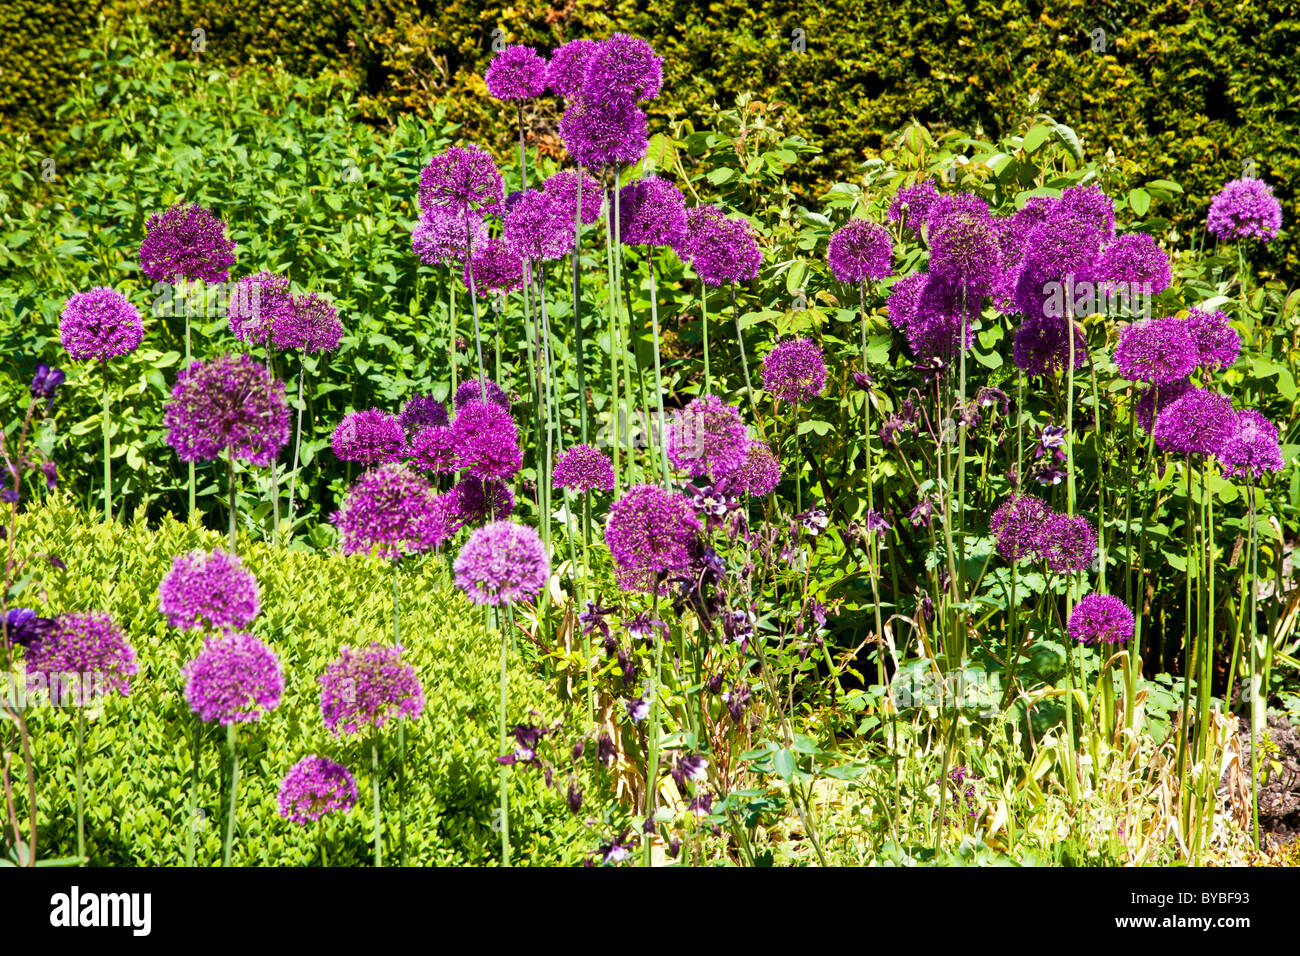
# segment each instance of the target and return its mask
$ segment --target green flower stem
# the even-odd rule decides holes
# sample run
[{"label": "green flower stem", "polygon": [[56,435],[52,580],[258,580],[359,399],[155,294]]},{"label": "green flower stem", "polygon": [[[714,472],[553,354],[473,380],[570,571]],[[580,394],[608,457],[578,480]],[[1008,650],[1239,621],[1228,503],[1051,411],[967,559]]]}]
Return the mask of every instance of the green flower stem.
[{"label": "green flower stem", "polygon": [[658,318],[655,258],[652,247],[647,247],[647,254],[650,276],[650,289],[654,355],[655,391],[657,399],[658,417],[655,427],[651,429],[661,463],[664,487],[670,487],[670,469],[664,437],[664,431],[666,419],[663,400],[664,386],[661,367],[659,323]]},{"label": "green flower stem", "polygon": [[704,366],[704,394],[712,394],[711,382],[709,337],[708,330],[707,287],[703,280],[700,280],[701,325],[703,344]]},{"label": "green flower stem", "polygon": [[[651,707],[647,732],[649,739],[649,757],[646,781],[646,818],[650,819],[657,810],[657,786],[659,767],[660,710],[659,706],[663,643],[667,640],[664,634],[660,633],[656,637],[656,646],[654,680],[650,691]],[[650,867],[653,834],[643,834],[643,846],[642,867]],[[656,577],[652,607],[652,620],[658,620],[659,592],[662,575]]]},{"label": "green flower stem", "polygon": [[[405,769],[406,747],[405,720],[397,720],[399,834],[400,860],[402,866],[408,866],[407,817],[405,803],[406,790],[405,783]],[[400,645],[398,577],[399,577],[399,560],[394,558],[392,564],[393,629],[395,646]]]},{"label": "green flower stem", "polygon": [[756,411],[756,404],[751,381],[738,309],[738,303],[734,283],[730,283],[730,287],[733,310],[733,315],[746,390],[751,409]]},{"label": "green flower stem", "polygon": [[448,328],[447,351],[450,373],[450,395],[454,397],[458,386],[457,375],[457,323],[455,282],[451,275],[450,269],[448,269],[447,297],[448,305]]},{"label": "green flower stem", "polygon": [[296,482],[299,468],[304,404],[303,400],[305,369],[305,356],[301,356],[298,380],[298,394],[294,449],[292,470],[290,474],[289,494],[286,515],[286,522],[290,535],[292,532],[294,519]]},{"label": "green flower stem", "polygon": [[[186,283],[183,278],[176,280],[181,292],[180,298],[183,305],[185,316],[185,362],[187,369],[192,360],[191,341],[191,330],[190,313]],[[189,462],[187,483],[188,497],[188,519],[192,522],[196,509],[196,466],[194,462]]]},{"label": "green flower stem", "polygon": [[[621,423],[619,381],[619,360],[618,353],[620,346],[615,300],[616,292],[613,261],[613,230],[607,222],[605,231],[608,327],[607,332],[610,356],[610,387],[608,413],[610,417],[612,460],[615,483],[614,493],[616,497],[622,484],[621,461]],[[610,188],[609,204],[612,209],[616,200],[616,189]]]},{"label": "green flower stem", "polygon": [[470,285],[470,298],[473,320],[481,397],[486,395],[485,381],[486,379],[483,355],[481,330],[477,300],[476,282],[472,262],[472,240],[470,220],[466,216],[466,252]]},{"label": "green flower stem", "polygon": [[199,762],[201,745],[202,722],[196,715],[193,719],[194,725],[192,760],[188,813],[186,824],[186,835],[185,866],[190,867],[194,866],[195,854],[195,821],[197,814],[197,798],[200,776],[200,766]]},{"label": "green flower stem", "polygon": [[[278,546],[280,539],[280,506],[278,456],[278,451],[276,456],[271,459],[271,474],[273,514],[272,537],[273,544]],[[268,377],[274,381],[273,352],[268,335],[266,351]]]},{"label": "green flower stem", "polygon": [[[104,477],[103,498],[104,516],[106,524],[112,522],[112,505],[111,450],[110,446],[111,418],[108,363],[102,360],[101,367],[103,381],[102,386],[103,473]],[[191,475],[194,469],[191,463]]]},{"label": "green flower stem", "polygon": [[1258,754],[1256,732],[1260,688],[1257,677],[1257,623],[1258,551],[1257,513],[1253,476],[1248,479],[1249,505],[1249,614],[1248,623],[1250,704],[1251,794],[1252,833],[1256,850],[1260,847],[1258,781]]},{"label": "green flower stem", "polygon": [[237,524],[236,519],[236,495],[235,468],[233,456],[233,450],[227,450],[229,496],[229,549],[233,552],[236,547]]},{"label": "green flower stem", "polygon": [[589,435],[587,400],[587,390],[585,376],[585,356],[581,315],[581,286],[580,275],[582,211],[581,169],[578,173],[579,185],[577,196],[574,247],[571,255],[572,265],[572,311],[574,327],[574,349],[577,377],[581,440],[583,444],[588,443]]},{"label": "green flower stem", "polygon": [[227,724],[227,740],[230,759],[230,795],[227,821],[223,846],[223,866],[228,867],[231,863],[231,859],[237,808],[239,773],[240,769],[237,740],[237,727],[235,723]]},{"label": "green flower stem", "polygon": [[371,750],[372,793],[374,817],[373,822],[374,850],[374,866],[378,868],[383,866],[382,845],[382,817],[381,794],[380,759],[379,737],[378,728],[372,729]]},{"label": "green flower stem", "polygon": [[[501,635],[498,714],[499,720],[499,755],[506,755],[508,748],[507,723],[508,675],[509,628],[512,621],[511,605],[506,605],[505,615],[506,624],[502,627],[500,611],[495,615]],[[498,778],[502,866],[510,866],[509,812],[507,764],[498,764]]]},{"label": "green flower stem", "polygon": [[85,728],[84,707],[78,705],[77,709],[76,734],[76,801],[77,823],[77,855],[84,861],[86,857],[85,831],[84,792],[85,787],[84,774],[84,746]]}]

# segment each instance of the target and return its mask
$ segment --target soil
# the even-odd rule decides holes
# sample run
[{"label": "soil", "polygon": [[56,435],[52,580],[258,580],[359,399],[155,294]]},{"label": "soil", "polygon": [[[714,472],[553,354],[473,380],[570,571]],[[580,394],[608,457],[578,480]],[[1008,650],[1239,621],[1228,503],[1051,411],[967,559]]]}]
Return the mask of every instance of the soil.
[{"label": "soil", "polygon": [[[1260,769],[1271,763],[1266,779],[1259,787],[1259,822],[1262,842],[1269,848],[1284,846],[1300,838],[1300,732],[1282,715],[1270,714],[1267,721],[1270,745],[1260,745]],[[1246,771],[1246,786],[1248,795],[1250,756],[1250,729],[1248,717],[1239,719],[1239,738],[1241,742],[1241,762]]]}]

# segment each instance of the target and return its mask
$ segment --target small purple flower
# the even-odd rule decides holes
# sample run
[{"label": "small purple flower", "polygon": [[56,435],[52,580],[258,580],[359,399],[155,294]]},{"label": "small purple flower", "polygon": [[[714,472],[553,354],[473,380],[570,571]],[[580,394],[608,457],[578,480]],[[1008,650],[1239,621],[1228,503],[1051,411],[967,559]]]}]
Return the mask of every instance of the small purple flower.
[{"label": "small purple flower", "polygon": [[135,350],[143,338],[143,325],[140,313],[122,294],[109,287],[95,287],[88,291],[74,294],[67,301],[61,313],[59,327],[61,343],[72,359],[77,361],[92,360],[103,363],[114,357],[124,355]]},{"label": "small purple flower", "polygon": [[1095,557],[1098,539],[1095,531],[1085,517],[1051,513],[1044,520],[1038,534],[1035,546],[1038,556],[1050,570],[1060,573],[1089,570]]},{"label": "small purple flower", "polygon": [[553,487],[585,492],[597,490],[613,491],[615,483],[612,465],[605,454],[592,445],[578,445],[566,450],[557,458],[553,473]]},{"label": "small purple flower", "polygon": [[430,210],[422,213],[412,229],[411,245],[413,253],[425,264],[431,266],[448,265],[465,262],[471,248],[476,248],[488,237],[482,216],[477,212],[457,213],[445,206],[435,206]]},{"label": "small purple flower", "polygon": [[490,95],[499,100],[527,100],[541,95],[547,90],[547,60],[530,47],[519,45],[507,45],[496,54],[484,74],[484,80]]},{"label": "small purple flower", "polygon": [[200,280],[211,283],[228,281],[229,267],[235,264],[235,243],[225,237],[225,223],[207,209],[196,204],[179,204],[150,217],[146,225],[146,234],[139,251],[139,260],[143,273],[155,282],[174,282],[179,279]]},{"label": "small purple flower", "polygon": [[374,643],[360,650],[344,645],[340,654],[317,679],[321,689],[321,708],[324,724],[335,736],[358,733],[368,729],[380,730],[389,720],[420,717],[425,705],[425,695],[414,669],[403,660],[404,647]]},{"label": "small purple flower", "polygon": [[703,781],[706,777],[709,762],[703,755],[692,753],[683,754],[675,753],[670,762],[670,773],[680,790],[685,790],[688,782],[694,782]]},{"label": "small purple flower", "polygon": [[1133,637],[1135,626],[1133,614],[1121,600],[1111,595],[1093,592],[1084,596],[1074,608],[1069,617],[1067,628],[1072,639],[1081,644],[1090,645],[1096,642],[1115,643],[1129,640]]},{"label": "small purple flower", "polygon": [[1281,207],[1273,192],[1272,187],[1259,179],[1243,178],[1228,182],[1212,200],[1207,219],[1207,230],[1221,240],[1233,240],[1245,238],[1256,238],[1268,242],[1276,236],[1282,221]]},{"label": "small purple flower", "polygon": [[59,388],[65,380],[65,374],[61,369],[49,367],[43,363],[37,363],[36,371],[29,388],[30,394],[33,399],[45,399],[47,412],[52,408]]},{"label": "small purple flower", "polygon": [[822,351],[812,340],[805,338],[785,340],[776,346],[764,360],[761,371],[764,388],[777,399],[798,404],[821,394],[825,386],[826,366]]},{"label": "small purple flower", "polygon": [[469,402],[484,401],[493,403],[508,411],[511,406],[510,398],[502,388],[490,379],[484,379],[481,387],[478,378],[472,378],[465,381],[458,386],[453,401],[454,408],[459,410]]},{"label": "small purple flower", "polygon": [[478,297],[487,297],[494,291],[508,293],[521,288],[524,282],[525,262],[502,238],[489,238],[476,245],[471,256],[462,269],[462,281],[466,289],[473,287]]},{"label": "small purple flower", "polygon": [[463,527],[479,525],[486,521],[505,519],[513,513],[515,504],[512,492],[504,483],[496,481],[485,481],[470,475],[461,479],[443,498],[444,506],[455,531]]},{"label": "small purple flower", "polygon": [[[1063,317],[1048,315],[1031,315],[1024,320],[1016,332],[1013,342],[1013,362],[1027,375],[1044,375],[1063,370],[1069,365],[1070,342],[1067,330],[1067,320]],[[1069,323],[1074,325],[1074,365],[1076,369],[1084,367],[1088,357],[1087,341],[1078,323]]]},{"label": "small purple flower", "polygon": [[311,755],[302,759],[289,770],[282,780],[278,796],[280,815],[291,822],[306,824],[317,821],[329,813],[350,811],[356,804],[358,797],[358,787],[355,779],[345,766],[318,755]]},{"label": "small purple flower", "polygon": [[27,608],[10,608],[5,612],[4,625],[10,645],[15,646],[29,647],[36,641],[51,633],[58,626],[55,619],[40,617],[34,610]]},{"label": "small purple flower", "polygon": [[575,220],[560,203],[555,200],[554,194],[536,189],[526,191],[511,206],[503,218],[503,236],[510,251],[526,263],[561,258],[573,248]]},{"label": "small purple flower", "polygon": [[498,521],[474,530],[454,562],[456,583],[474,603],[497,606],[508,605],[535,597],[545,585],[550,573],[550,566],[543,543],[534,529],[507,521]]},{"label": "small purple flower", "polygon": [[744,460],[738,467],[722,476],[730,485],[755,497],[764,497],[775,490],[781,479],[780,465],[770,447],[764,442],[753,440],[748,442]]},{"label": "small purple flower", "polygon": [[205,722],[216,721],[223,725],[255,721],[279,706],[284,688],[283,670],[276,654],[256,637],[245,632],[233,631],[206,640],[204,650],[184,667],[185,699],[193,711]]},{"label": "small purple flower", "polygon": [[227,316],[230,332],[242,343],[265,343],[274,330],[288,321],[293,311],[293,298],[288,277],[276,273],[264,271],[240,278],[231,292],[227,305]]},{"label": "small purple flower", "polygon": [[649,715],[650,705],[648,699],[644,696],[623,701],[629,717],[634,723],[638,723],[646,719]]},{"label": "small purple flower", "polygon": [[1033,495],[1021,494],[1009,498],[1000,505],[990,520],[990,531],[994,534],[996,551],[1004,560],[1017,561],[1036,553],[1038,538],[1042,526],[1050,512],[1045,502]]},{"label": "small purple flower", "polygon": [[425,426],[446,426],[449,422],[448,412],[443,402],[427,395],[414,395],[408,399],[401,409],[398,419],[403,428],[409,433],[413,434]]},{"label": "small purple flower", "polygon": [[702,282],[714,288],[755,278],[759,273],[763,257],[754,232],[746,219],[723,217],[714,207],[706,206],[688,210],[686,235],[677,250],[680,257],[691,265]]},{"label": "small purple flower", "polygon": [[549,733],[549,729],[529,724],[515,724],[511,731],[516,741],[516,746],[513,752],[507,755],[497,757],[497,762],[504,765],[525,764],[538,764],[537,748],[544,736]]},{"label": "small purple flower", "polygon": [[356,462],[367,468],[400,460],[406,455],[405,432],[399,420],[391,414],[378,409],[368,409],[347,414],[332,433],[332,445],[335,455],[342,461]]},{"label": "small purple flower", "polygon": [[571,223],[575,223],[580,211],[582,224],[590,225],[600,221],[604,205],[604,194],[598,182],[584,170],[565,170],[556,173],[545,181],[542,188],[552,199],[560,213]]},{"label": "small purple flower", "polygon": [[412,464],[419,470],[432,472],[437,475],[454,473],[458,468],[457,443],[450,427],[445,425],[428,425],[418,429],[407,446]]}]

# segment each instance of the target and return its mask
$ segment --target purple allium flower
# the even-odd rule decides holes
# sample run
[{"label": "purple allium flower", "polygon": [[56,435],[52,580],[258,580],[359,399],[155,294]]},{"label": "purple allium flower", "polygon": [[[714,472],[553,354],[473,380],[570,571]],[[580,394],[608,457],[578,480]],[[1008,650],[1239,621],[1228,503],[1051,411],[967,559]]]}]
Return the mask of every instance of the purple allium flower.
[{"label": "purple allium flower", "polygon": [[508,605],[535,597],[545,585],[550,573],[549,561],[542,540],[533,528],[508,521],[495,521],[472,532],[454,562],[456,583],[474,603],[497,606]]},{"label": "purple allium flower", "polygon": [[160,610],[171,626],[182,630],[209,629],[242,629],[247,627],[260,611],[260,589],[255,575],[245,568],[237,555],[216,548],[213,552],[193,551],[175,557],[170,570],[161,580],[158,590]]},{"label": "purple allium flower", "polygon": [[1168,287],[1172,277],[1169,259],[1154,238],[1144,233],[1129,233],[1119,237],[1104,247],[1096,265],[1095,275],[1103,294],[1109,285],[1118,286],[1122,295],[1127,295],[1129,285],[1144,287],[1144,294],[1156,296]]},{"label": "purple allium flower", "polygon": [[423,471],[430,471],[436,474],[449,474],[458,470],[455,438],[450,427],[445,425],[426,425],[418,429],[408,443],[407,448],[412,462],[417,469]]},{"label": "purple allium flower", "polygon": [[414,395],[407,400],[397,418],[404,429],[413,433],[426,426],[446,426],[449,422],[448,412],[444,403],[429,395]]},{"label": "purple allium flower", "polygon": [[305,295],[292,297],[291,310],[282,321],[272,326],[272,347],[281,350],[296,350],[311,354],[332,351],[338,347],[344,332],[335,306],[316,292],[310,292]]},{"label": "purple allium flower", "polygon": [[981,297],[939,275],[926,273],[924,283],[916,294],[915,311],[906,330],[909,348],[919,361],[934,360],[945,363],[971,347],[974,340],[974,326],[979,317]]},{"label": "purple allium flower", "polygon": [[1143,430],[1150,433],[1154,419],[1172,403],[1194,389],[1190,380],[1186,379],[1158,386],[1150,386],[1142,391],[1136,404],[1137,421]]},{"label": "purple allium flower", "polygon": [[892,274],[892,240],[887,230],[878,224],[862,218],[854,218],[832,234],[829,242],[827,257],[834,279],[846,283],[858,283],[868,280],[880,280]]},{"label": "purple allium flower", "polygon": [[287,322],[293,311],[293,298],[288,277],[267,271],[263,271],[240,279],[231,293],[227,307],[228,320],[231,333],[242,343],[265,343],[273,330]]},{"label": "purple allium flower", "polygon": [[1017,561],[1036,553],[1039,532],[1050,511],[1045,502],[1033,495],[1019,494],[1009,498],[996,509],[990,520],[990,531],[995,535],[997,552],[1004,560]]},{"label": "purple allium flower", "polygon": [[[701,281],[710,286],[717,287],[756,278],[762,263],[762,254],[750,223],[742,218],[727,218],[694,209],[687,212],[687,234],[678,251],[687,253],[690,262]],[[696,207],[702,211],[713,207]]]},{"label": "purple allium flower", "polygon": [[1030,231],[1025,241],[1025,258],[1013,291],[1015,306],[1027,318],[1048,315],[1061,318],[1058,302],[1069,302],[1072,309],[1072,294],[1061,297],[1062,290],[1072,292],[1075,287],[1094,280],[1095,266],[1105,236],[1095,225],[1077,218],[1059,218],[1055,211],[1043,222]]},{"label": "purple allium flower", "polygon": [[39,675],[44,680],[54,702],[60,705],[70,702],[67,695],[79,691],[82,704],[101,696],[109,688],[124,696],[130,696],[129,678],[137,673],[136,653],[110,615],[102,611],[59,614],[52,627],[35,626],[25,650],[26,672],[29,678]]},{"label": "purple allium flower", "polygon": [[569,252],[574,244],[575,218],[567,212],[552,194],[539,189],[525,191],[503,217],[503,233],[506,244],[513,254],[528,262],[557,259]]},{"label": "purple allium flower", "polygon": [[191,709],[205,722],[217,721],[224,726],[237,723],[252,722],[279,706],[284,688],[284,677],[281,663],[274,651],[251,634],[235,630],[206,640],[204,649],[184,666],[185,698]]},{"label": "purple allium flower", "polygon": [[96,287],[87,291],[74,294],[67,301],[61,313],[59,326],[61,343],[71,358],[77,361],[88,360],[107,362],[110,358],[126,354],[135,350],[143,338],[143,325],[140,313],[122,294],[109,287]]},{"label": "purple allium flower", "polygon": [[1042,196],[1028,198],[1025,204],[1010,216],[993,219],[998,234],[1002,272],[994,290],[995,305],[1002,311],[1010,314],[1019,310],[1015,300],[1015,288],[1024,264],[1030,233],[1050,216],[1058,201],[1054,198]]},{"label": "purple allium flower", "polygon": [[523,286],[525,265],[524,260],[501,238],[489,238],[474,247],[472,257],[462,268],[462,281],[466,289],[471,288],[471,280],[478,297],[488,297],[492,291],[511,292]]},{"label": "purple allium flower", "polygon": [[467,526],[478,525],[486,521],[499,520],[510,516],[514,510],[515,502],[513,494],[504,483],[496,481],[484,481],[471,475],[460,479],[443,498],[445,508],[455,531]]},{"label": "purple allium flower", "polygon": [[1204,389],[1192,389],[1162,410],[1156,418],[1152,434],[1158,447],[1163,450],[1190,455],[1218,454],[1236,431],[1237,420],[1231,402],[1227,397]]},{"label": "purple allium flower", "polygon": [[1234,431],[1219,452],[1219,459],[1225,466],[1225,476],[1239,475],[1254,478],[1266,471],[1279,471],[1285,466],[1278,445],[1278,428],[1257,410],[1247,409],[1237,413]]},{"label": "purple allium flower", "polygon": [[522,452],[519,445],[517,426],[509,411],[490,401],[472,401],[460,406],[451,427],[456,450],[458,467],[468,469],[471,474],[482,479],[504,480],[512,477],[522,465]]},{"label": "purple allium flower", "polygon": [[571,225],[576,222],[579,212],[579,198],[581,206],[581,220],[583,224],[590,225],[600,220],[604,204],[604,193],[599,183],[584,170],[564,170],[553,175],[544,182],[542,188],[552,199],[558,209]]},{"label": "purple allium flower", "polygon": [[454,146],[433,158],[422,168],[418,197],[420,207],[424,215],[431,217],[438,206],[458,216],[464,216],[475,210],[494,212],[504,198],[504,188],[501,176],[491,153],[472,142],[464,147]]},{"label": "purple allium flower", "polygon": [[776,346],[764,359],[761,371],[764,389],[780,400],[795,403],[802,402],[821,394],[825,386],[826,366],[822,351],[812,340],[805,338],[785,340]]},{"label": "purple allium flower", "polygon": [[685,210],[686,228],[682,239],[675,248],[679,258],[684,263],[690,264],[694,255],[694,248],[706,232],[716,229],[718,224],[726,218],[719,208],[710,204],[690,207]]},{"label": "purple allium flower", "polygon": [[342,461],[356,462],[367,468],[401,459],[406,453],[404,429],[396,417],[379,409],[369,409],[347,414],[332,433],[332,445],[335,455]]},{"label": "purple allium flower", "polygon": [[611,506],[604,534],[624,590],[653,590],[658,576],[690,568],[702,529],[689,499],[680,493],[642,484],[631,488]]},{"label": "purple allium flower", "polygon": [[488,237],[482,216],[478,213],[459,214],[443,206],[436,206],[427,212],[423,212],[412,229],[412,251],[425,265],[436,266],[464,262],[468,256],[468,249],[476,247]]},{"label": "purple allium flower", "polygon": [[164,415],[168,443],[176,450],[180,460],[188,462],[214,460],[226,450],[237,459],[259,465],[269,465],[289,438],[289,413],[283,383],[272,378],[261,364],[247,354],[221,356],[208,361],[196,361],[180,372]]},{"label": "purple allium flower", "polygon": [[1035,547],[1039,558],[1044,561],[1049,569],[1055,572],[1088,571],[1091,567],[1096,553],[1098,539],[1094,529],[1085,517],[1050,512],[1041,524]]},{"label": "purple allium flower", "polygon": [[685,199],[678,188],[663,178],[651,175],[630,183],[619,191],[619,232],[621,242],[626,245],[665,246],[676,248],[684,241],[686,233],[686,212]]},{"label": "purple allium flower", "polygon": [[1268,242],[1276,236],[1282,220],[1281,206],[1273,194],[1272,187],[1259,179],[1243,178],[1228,182],[1212,200],[1207,219],[1207,230],[1222,241],[1254,237]]},{"label": "purple allium flower", "polygon": [[189,205],[179,204],[150,217],[146,225],[146,234],[139,251],[139,260],[143,273],[155,282],[174,282],[179,279],[227,282],[229,267],[235,264],[235,243],[225,237],[225,223],[207,209],[196,204]]},{"label": "purple allium flower", "polygon": [[1031,315],[1026,318],[1016,332],[1013,342],[1013,361],[1026,375],[1044,375],[1065,369],[1069,364],[1069,344],[1067,323],[1074,326],[1074,364],[1076,369],[1084,367],[1087,359],[1087,341],[1078,323],[1068,323],[1067,318],[1049,315]]},{"label": "purple allium flower", "polygon": [[343,553],[350,554],[377,552],[382,558],[395,560],[405,554],[413,554],[435,549],[451,533],[445,508],[440,507],[431,487],[422,476],[401,464],[386,464],[363,473],[348,491],[341,507],[332,519],[340,533]]},{"label": "purple allium flower", "polygon": [[610,100],[586,101],[571,103],[560,119],[558,130],[567,151],[580,165],[593,170],[632,165],[644,156],[648,148],[648,130],[646,116],[630,99],[618,98]]},{"label": "purple allium flower", "polygon": [[1121,331],[1113,356],[1115,364],[1121,375],[1132,381],[1140,381],[1156,384],[1167,384],[1184,378],[1197,366],[1198,352],[1189,324],[1177,318],[1167,317],[1132,323]]},{"label": "purple allium flower", "polygon": [[891,287],[886,302],[887,313],[891,326],[906,335],[915,321],[919,299],[929,279],[925,272],[913,272],[895,282]]},{"label": "purple allium flower", "polygon": [[914,185],[901,188],[891,202],[887,216],[889,222],[898,223],[918,236],[923,225],[927,222],[932,206],[939,197],[939,193],[933,179],[927,179]]},{"label": "purple allium flower", "polygon": [[358,733],[370,729],[379,730],[391,719],[418,718],[426,706],[424,692],[413,667],[403,660],[404,646],[375,643],[360,650],[344,645],[340,654],[317,679],[321,689],[321,710],[324,724],[335,736]]},{"label": "purple allium flower", "polygon": [[598,42],[590,39],[577,39],[568,42],[553,50],[547,70],[547,80],[551,91],[567,100],[577,99],[581,94],[587,67],[591,57],[598,47]]},{"label": "purple allium flower", "polygon": [[693,477],[707,476],[720,477],[739,468],[745,462],[749,441],[746,427],[738,410],[713,395],[703,395],[694,399],[680,412],[674,415],[668,427],[666,447],[667,456],[673,465]]},{"label": "purple allium flower", "polygon": [[1097,185],[1077,185],[1065,189],[1053,209],[1051,217],[1058,222],[1073,221],[1091,228],[1106,242],[1114,236],[1114,201]]},{"label": "purple allium flower", "polygon": [[738,467],[723,476],[738,489],[756,497],[764,497],[775,489],[781,478],[780,465],[771,449],[766,443],[759,441],[750,441],[746,447],[745,458]]},{"label": "purple allium flower", "polygon": [[504,409],[509,410],[511,405],[510,398],[504,390],[494,382],[488,379],[484,379],[481,388],[479,379],[472,378],[465,381],[457,388],[453,401],[454,407],[458,410],[468,403],[476,401],[487,401],[498,405]]},{"label": "purple allium flower", "polygon": [[1225,314],[1220,311],[1209,313],[1193,308],[1189,312],[1186,320],[1196,353],[1196,367],[1205,370],[1221,371],[1234,363],[1240,351],[1241,341],[1239,334],[1230,324]]},{"label": "purple allium flower", "polygon": [[595,490],[612,491],[615,486],[615,478],[609,458],[596,447],[589,445],[576,445],[566,450],[557,458],[553,473],[553,486],[557,488],[567,488],[575,491],[588,492]]},{"label": "purple allium flower", "polygon": [[507,45],[496,54],[484,74],[484,80],[490,95],[499,100],[526,100],[542,95],[547,89],[548,65],[546,59],[537,53],[533,48],[521,45]]},{"label": "purple allium flower", "polygon": [[282,781],[278,796],[280,815],[289,821],[301,824],[316,822],[329,813],[350,811],[356,804],[358,797],[358,787],[355,779],[345,766],[318,755],[311,755],[302,759],[287,772]]},{"label": "purple allium flower", "polygon": [[985,201],[973,194],[952,194],[941,196],[930,209],[927,224],[930,247],[929,272],[949,285],[963,289],[968,296],[979,298],[991,290],[1001,274],[999,235]]},{"label": "purple allium flower", "polygon": [[583,100],[590,102],[616,100],[641,101],[655,99],[661,90],[663,77],[663,61],[645,40],[622,33],[616,33],[597,44],[587,60],[580,95]]},{"label": "purple allium flower", "polygon": [[56,397],[58,388],[62,385],[66,377],[62,369],[52,368],[43,363],[37,363],[35,374],[28,388],[32,399],[44,399],[46,403],[46,412],[51,409]]},{"label": "purple allium flower", "polygon": [[1081,644],[1090,645],[1098,641],[1106,643],[1115,643],[1131,640],[1135,629],[1134,615],[1122,600],[1111,595],[1093,592],[1082,597],[1069,616],[1067,628],[1072,639]]}]

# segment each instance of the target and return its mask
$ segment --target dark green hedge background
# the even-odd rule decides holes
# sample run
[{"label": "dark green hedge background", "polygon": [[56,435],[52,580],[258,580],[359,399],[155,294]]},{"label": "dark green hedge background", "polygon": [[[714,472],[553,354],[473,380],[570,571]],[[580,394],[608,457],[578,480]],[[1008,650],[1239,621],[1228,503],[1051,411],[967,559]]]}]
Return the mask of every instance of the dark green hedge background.
[{"label": "dark green hedge background", "polygon": [[[693,119],[747,91],[780,108],[790,128],[824,149],[800,174],[808,191],[847,178],[883,136],[913,118],[994,137],[1029,114],[1048,113],[1076,128],[1093,155],[1114,148],[1139,160],[1147,177],[1176,179],[1191,198],[1179,226],[1189,237],[1201,228],[1210,196],[1250,158],[1291,211],[1300,167],[1300,5],[1296,3],[1164,0],[1154,3],[892,0],[826,0],[822,3],[726,0],[640,4],[617,0],[571,0],[553,5],[413,0],[241,0],[237,2],[82,0],[7,0],[0,12],[0,115],[4,124],[57,143],[50,119],[67,79],[79,70],[73,51],[91,41],[100,21],[114,28],[139,16],[180,57],[204,57],[225,68],[279,60],[295,71],[339,70],[354,76],[362,87],[362,119],[381,124],[398,111],[426,112],[439,101],[471,137],[509,149],[511,116],[485,95],[481,77],[496,37],[546,48],[568,39],[625,30],[647,38],[667,59],[666,93],[651,106],[659,121]],[[536,114],[536,146],[558,151],[550,103]],[[1290,234],[1269,249],[1270,267],[1297,263],[1296,237]],[[193,50],[195,29],[204,30],[203,52]]]}]

